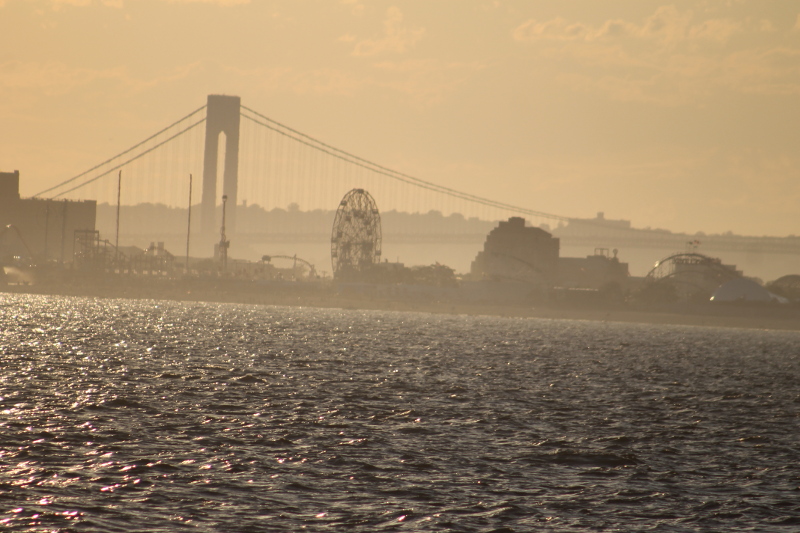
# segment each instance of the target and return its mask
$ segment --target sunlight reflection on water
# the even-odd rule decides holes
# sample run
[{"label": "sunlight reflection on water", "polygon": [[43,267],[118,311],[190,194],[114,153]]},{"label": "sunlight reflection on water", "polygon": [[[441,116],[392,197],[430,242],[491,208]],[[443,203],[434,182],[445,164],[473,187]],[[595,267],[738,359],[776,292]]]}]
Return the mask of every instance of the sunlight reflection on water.
[{"label": "sunlight reflection on water", "polygon": [[505,531],[580,531],[604,529],[687,531],[751,529],[793,532],[800,524],[797,422],[800,399],[799,333],[397,313],[8,295],[0,311],[3,366],[1,380],[0,523],[18,530],[141,531],[293,531],[305,525],[312,530]]}]

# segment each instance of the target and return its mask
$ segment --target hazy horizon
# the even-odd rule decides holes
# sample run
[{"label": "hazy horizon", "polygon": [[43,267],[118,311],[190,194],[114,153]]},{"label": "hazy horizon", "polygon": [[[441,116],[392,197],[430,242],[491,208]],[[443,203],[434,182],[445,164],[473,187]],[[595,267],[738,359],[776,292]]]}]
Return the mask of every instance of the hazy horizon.
[{"label": "hazy horizon", "polygon": [[588,219],[603,210],[607,218],[630,220],[635,227],[665,228],[673,232],[783,236],[796,233],[800,220],[800,157],[797,153],[800,81],[800,7],[786,3],[741,1],[593,2],[589,0],[535,5],[522,1],[408,2],[195,0],[5,0],[0,2],[0,70],[0,117],[6,126],[0,133],[0,171],[20,170],[22,195],[30,195],[82,171],[137,142],[205,103],[206,94],[236,94],[245,104],[299,130],[384,165],[448,187],[545,212]]}]

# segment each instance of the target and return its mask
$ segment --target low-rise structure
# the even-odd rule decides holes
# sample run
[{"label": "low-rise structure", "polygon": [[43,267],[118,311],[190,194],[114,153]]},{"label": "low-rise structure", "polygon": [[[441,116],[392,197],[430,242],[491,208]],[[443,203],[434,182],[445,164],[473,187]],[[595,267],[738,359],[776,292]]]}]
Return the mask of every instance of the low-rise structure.
[{"label": "low-rise structure", "polygon": [[32,255],[35,260],[56,260],[67,262],[72,260],[75,242],[75,230],[94,231],[96,220],[96,201],[84,201],[56,200],[33,198],[21,198],[19,190],[20,174],[16,169],[14,172],[0,172],[0,241],[0,255],[7,257]]},{"label": "low-rise structure", "polygon": [[558,259],[558,273],[557,280],[559,286],[567,288],[594,289],[602,289],[614,285],[623,288],[629,279],[629,269],[627,263],[620,262],[617,256],[617,250],[613,250],[610,254],[608,249],[598,247],[594,254],[584,258],[562,257]]}]

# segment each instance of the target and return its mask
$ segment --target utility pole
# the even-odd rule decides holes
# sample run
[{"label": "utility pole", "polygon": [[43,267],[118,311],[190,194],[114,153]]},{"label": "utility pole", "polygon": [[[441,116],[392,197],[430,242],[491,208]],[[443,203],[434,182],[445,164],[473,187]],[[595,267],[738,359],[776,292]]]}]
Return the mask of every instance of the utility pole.
[{"label": "utility pole", "polygon": [[190,246],[191,224],[192,195],[192,174],[190,174],[189,179],[189,190],[188,213],[187,228],[186,251],[186,272],[189,273],[189,260]]},{"label": "utility pole", "polygon": [[225,229],[226,215],[226,211],[227,195],[223,195],[222,198],[223,201],[222,206],[222,215],[221,236],[219,246],[219,252],[221,261],[222,273],[226,272],[227,266],[227,251],[230,244],[226,237]]},{"label": "utility pole", "polygon": [[44,243],[44,257],[46,263],[49,259],[48,254],[48,246],[49,224],[50,206],[50,202],[47,201],[45,211],[45,220]]},{"label": "utility pole", "polygon": [[[121,178],[122,172],[120,169],[118,176],[118,191],[117,198],[116,221],[116,228],[115,251],[115,261],[117,267],[119,268],[119,236],[120,216],[121,194]],[[120,267],[120,274],[122,269]]]},{"label": "utility pole", "polygon": [[64,263],[65,247],[66,232],[67,216],[68,200],[65,199],[63,205],[61,227],[61,231],[60,262],[63,266]]}]

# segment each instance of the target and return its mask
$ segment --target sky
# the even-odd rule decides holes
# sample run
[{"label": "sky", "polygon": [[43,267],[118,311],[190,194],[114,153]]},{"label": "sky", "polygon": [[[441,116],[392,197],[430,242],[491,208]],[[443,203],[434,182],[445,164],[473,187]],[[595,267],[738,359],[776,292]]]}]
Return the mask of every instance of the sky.
[{"label": "sky", "polygon": [[635,227],[665,228],[673,231],[786,236],[800,231],[800,2],[774,0],[558,0],[0,0],[0,171],[20,170],[22,195],[32,195],[127,148],[204,104],[207,94],[237,94],[247,106],[303,132],[394,169],[453,188],[540,211],[589,219],[602,210],[607,218],[631,220]]}]

